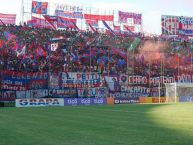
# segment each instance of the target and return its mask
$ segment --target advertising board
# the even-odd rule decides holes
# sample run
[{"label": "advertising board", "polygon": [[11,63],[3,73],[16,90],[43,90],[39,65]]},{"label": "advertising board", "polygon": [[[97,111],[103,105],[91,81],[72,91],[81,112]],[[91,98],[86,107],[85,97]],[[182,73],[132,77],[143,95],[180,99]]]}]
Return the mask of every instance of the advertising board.
[{"label": "advertising board", "polygon": [[16,99],[16,107],[40,107],[55,106],[64,106],[64,99],[58,98],[44,98],[40,99]]}]

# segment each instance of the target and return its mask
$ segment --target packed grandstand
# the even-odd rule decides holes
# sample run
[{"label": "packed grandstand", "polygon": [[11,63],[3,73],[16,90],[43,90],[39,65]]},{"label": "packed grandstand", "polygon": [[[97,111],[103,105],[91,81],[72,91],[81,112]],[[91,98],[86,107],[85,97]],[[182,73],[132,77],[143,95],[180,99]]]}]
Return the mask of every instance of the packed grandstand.
[{"label": "packed grandstand", "polygon": [[[1,81],[0,101],[15,101],[15,99],[28,98],[105,98],[109,97],[122,99],[125,98],[125,102],[139,102],[141,97],[152,97],[165,96],[164,84],[176,82],[185,83],[193,83],[193,78],[192,74],[193,68],[193,58],[192,54],[193,48],[193,43],[190,37],[172,35],[146,35],[142,32],[133,32],[129,29],[126,31],[117,30],[109,28],[108,24],[102,19],[103,23],[108,29],[104,31],[96,30],[89,22],[90,29],[82,30],[77,27],[73,22],[66,18],[65,21],[70,21],[74,27],[68,27],[66,26],[62,29],[55,29],[52,24],[48,27],[42,21],[42,27],[36,26],[33,19],[21,25],[5,24],[2,20],[0,27],[0,59]],[[46,20],[49,16],[44,16]],[[64,21],[60,21],[60,24]]]}]

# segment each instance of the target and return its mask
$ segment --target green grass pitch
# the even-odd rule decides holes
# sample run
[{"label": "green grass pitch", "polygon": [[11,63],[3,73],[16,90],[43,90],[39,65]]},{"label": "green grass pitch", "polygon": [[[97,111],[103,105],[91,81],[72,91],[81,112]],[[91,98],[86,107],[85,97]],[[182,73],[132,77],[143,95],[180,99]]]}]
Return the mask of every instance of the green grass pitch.
[{"label": "green grass pitch", "polygon": [[131,105],[95,106],[59,107],[33,108],[0,108],[0,145],[193,145],[193,104],[189,103],[184,104],[178,104],[150,105],[152,104],[145,105],[135,104]]}]

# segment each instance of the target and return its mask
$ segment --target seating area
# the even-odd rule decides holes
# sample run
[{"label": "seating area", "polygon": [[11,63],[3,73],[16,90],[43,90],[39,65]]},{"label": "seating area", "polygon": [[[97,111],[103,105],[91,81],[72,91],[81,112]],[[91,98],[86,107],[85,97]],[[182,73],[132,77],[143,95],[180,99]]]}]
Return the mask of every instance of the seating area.
[{"label": "seating area", "polygon": [[[151,37],[146,37],[140,34],[136,36],[126,35],[113,35],[109,33],[105,33],[86,31],[79,31],[71,29],[60,30],[56,30],[40,28],[34,28],[26,26],[18,26],[11,25],[7,26],[0,26],[0,48],[1,52],[0,57],[0,66],[1,70],[23,71],[32,72],[97,72],[114,74],[129,73],[133,75],[161,75],[160,73],[167,70],[167,74],[174,74],[178,69],[177,73],[187,72],[191,71],[192,65],[192,54],[193,46],[191,42],[185,41],[174,41],[171,37],[170,39],[159,36]],[[51,44],[57,44],[57,49],[54,51],[51,50]],[[186,67],[181,68],[180,66],[186,64]],[[128,70],[133,70],[129,72]],[[163,69],[163,71],[159,70]]]}]

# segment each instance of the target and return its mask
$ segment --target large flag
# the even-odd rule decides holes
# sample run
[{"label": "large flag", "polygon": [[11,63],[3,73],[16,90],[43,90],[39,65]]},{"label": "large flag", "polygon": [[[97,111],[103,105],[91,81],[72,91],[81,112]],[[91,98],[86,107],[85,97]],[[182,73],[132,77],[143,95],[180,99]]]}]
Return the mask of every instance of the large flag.
[{"label": "large flag", "polygon": [[102,21],[105,26],[110,32],[111,33],[114,35],[116,35],[116,34],[105,21]]},{"label": "large flag", "polygon": [[47,21],[44,19],[39,18],[35,17],[32,17],[32,20],[27,21],[27,23],[29,26],[41,28],[50,28],[50,29],[54,28],[54,29],[56,28],[52,26],[54,25],[52,25]]},{"label": "large flag", "polygon": [[121,26],[116,26],[114,23],[113,26],[115,31],[120,31],[121,30]]},{"label": "large flag", "polygon": [[131,26],[125,25],[123,26],[123,30],[134,32],[135,32],[135,26]]},{"label": "large flag", "polygon": [[58,16],[57,26],[60,28],[77,28],[76,23],[76,19],[66,18],[60,17]]},{"label": "large flag", "polygon": [[88,27],[92,28],[90,29],[95,32],[96,30],[97,27],[98,29],[98,22],[99,21],[95,20],[86,19],[86,24],[90,26]]},{"label": "large flag", "polygon": [[55,28],[56,30],[57,26],[57,16],[43,15],[45,16],[43,16],[48,23],[50,23],[51,26],[52,24],[53,28]]},{"label": "large flag", "polygon": [[16,36],[7,31],[6,32],[5,30],[4,35],[7,40],[8,41],[17,39],[16,38]]},{"label": "large flag", "polygon": [[44,2],[32,1],[32,13],[41,14],[47,14],[47,12],[48,2]]},{"label": "large flag", "polygon": [[15,24],[16,18],[16,14],[6,14],[0,13],[0,25],[9,24]]}]

